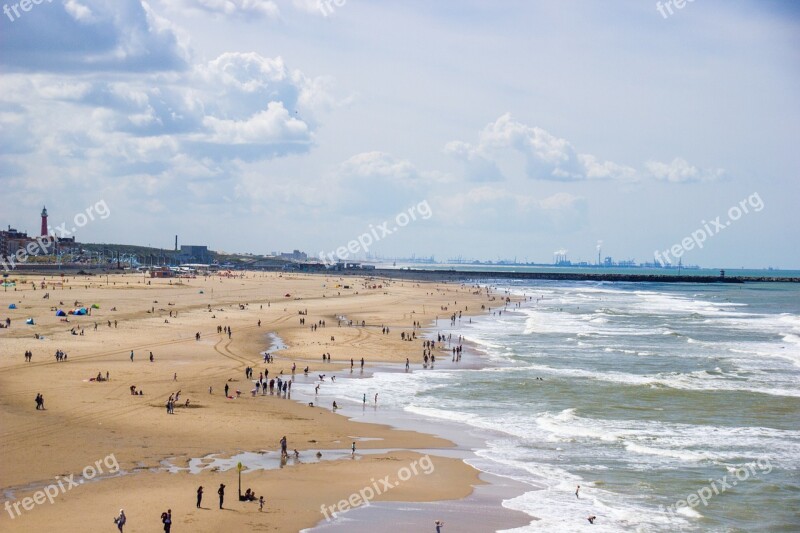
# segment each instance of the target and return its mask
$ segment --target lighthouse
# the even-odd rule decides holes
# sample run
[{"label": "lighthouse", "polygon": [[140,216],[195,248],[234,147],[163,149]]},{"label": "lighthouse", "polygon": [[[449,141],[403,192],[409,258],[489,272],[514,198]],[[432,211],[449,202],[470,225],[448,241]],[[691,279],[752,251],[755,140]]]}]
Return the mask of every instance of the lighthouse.
[{"label": "lighthouse", "polygon": [[41,213],[41,231],[40,235],[42,236],[46,236],[47,234],[48,223],[47,222],[48,214],[45,206],[43,209]]}]

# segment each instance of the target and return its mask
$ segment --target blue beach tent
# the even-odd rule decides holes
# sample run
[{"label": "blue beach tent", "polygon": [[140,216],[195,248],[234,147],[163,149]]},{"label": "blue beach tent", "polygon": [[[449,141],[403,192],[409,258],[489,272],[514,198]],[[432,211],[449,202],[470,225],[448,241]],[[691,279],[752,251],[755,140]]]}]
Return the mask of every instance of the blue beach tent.
[{"label": "blue beach tent", "polygon": [[13,303],[8,306],[9,309],[17,309],[17,308],[16,304],[13,304]]}]

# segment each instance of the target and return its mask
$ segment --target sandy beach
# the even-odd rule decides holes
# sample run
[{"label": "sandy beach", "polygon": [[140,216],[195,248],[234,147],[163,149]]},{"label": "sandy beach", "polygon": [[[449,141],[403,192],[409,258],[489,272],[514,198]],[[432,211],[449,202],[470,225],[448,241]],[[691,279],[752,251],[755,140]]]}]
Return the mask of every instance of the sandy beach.
[{"label": "sandy beach", "polygon": [[[124,507],[128,522],[124,531],[155,531],[162,527],[159,515],[170,508],[176,531],[252,530],[257,531],[294,531],[314,526],[330,512],[361,505],[358,498],[347,500],[372,485],[375,501],[433,501],[465,498],[480,482],[477,471],[460,460],[413,451],[451,448],[452,443],[438,437],[347,420],[347,407],[334,414],[330,405],[311,406],[277,395],[252,395],[253,382],[244,375],[249,365],[256,380],[261,372],[304,383],[321,382],[321,387],[334,387],[330,376],[352,372],[359,373],[362,356],[367,370],[373,363],[422,363],[423,339],[403,340],[400,334],[413,335],[415,322],[424,328],[460,312],[465,316],[503,305],[500,296],[463,285],[366,278],[247,272],[236,277],[213,276],[190,279],[152,279],[141,274],[101,276],[15,276],[18,285],[2,294],[3,314],[11,319],[11,328],[1,329],[0,390],[2,464],[0,474],[5,510],[0,516],[3,531],[41,531],[57,524],[60,531],[114,530],[112,519]],[[242,490],[248,487],[267,500],[262,513],[257,502],[237,502],[237,469],[215,468],[192,474],[184,469],[192,459],[233,457],[243,452],[262,454],[270,468],[244,468]],[[91,309],[91,316],[56,317],[56,309],[67,311],[83,306]],[[262,354],[278,339],[286,346],[266,365]],[[401,474],[391,490],[378,491],[374,481]],[[279,465],[280,437],[286,436],[290,458]],[[62,482],[51,502],[36,492]],[[166,400],[180,390],[174,414],[166,414]],[[218,510],[217,487],[226,484],[224,511]],[[196,489],[204,486],[203,508],[196,508]],[[34,397],[41,392],[45,410],[36,410]],[[56,350],[67,353],[66,361],[56,362]],[[450,357],[450,352],[436,348],[437,357]],[[354,440],[359,448],[353,458],[349,448]],[[166,464],[177,467],[177,473],[166,472]],[[30,363],[23,356],[28,349],[33,354]],[[92,380],[108,373],[110,381]],[[133,385],[144,394],[131,395]],[[217,329],[230,327],[231,336]]]}]

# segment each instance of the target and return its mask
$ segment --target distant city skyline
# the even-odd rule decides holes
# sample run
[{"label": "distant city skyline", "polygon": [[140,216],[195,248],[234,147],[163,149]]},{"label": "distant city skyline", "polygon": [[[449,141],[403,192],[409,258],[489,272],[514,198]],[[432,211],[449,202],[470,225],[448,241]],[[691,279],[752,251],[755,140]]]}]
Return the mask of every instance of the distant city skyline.
[{"label": "distant city skyline", "polygon": [[[322,7],[316,0],[199,1],[79,0],[41,4],[0,20],[0,188],[0,224],[36,235],[41,207],[46,204],[54,228],[103,201],[112,214],[78,228],[77,241],[173,247],[175,233],[184,242],[230,252],[262,254],[302,250],[310,257],[348,255],[471,257],[484,260],[521,257],[550,264],[556,251],[567,250],[572,260],[596,261],[598,242],[604,256],[715,267],[800,268],[800,226],[797,219],[800,105],[795,93],[800,79],[800,4],[770,0],[693,2],[683,10],[647,2],[583,3],[579,9],[553,1],[333,2]],[[409,208],[425,203],[431,216],[411,218]]]}]

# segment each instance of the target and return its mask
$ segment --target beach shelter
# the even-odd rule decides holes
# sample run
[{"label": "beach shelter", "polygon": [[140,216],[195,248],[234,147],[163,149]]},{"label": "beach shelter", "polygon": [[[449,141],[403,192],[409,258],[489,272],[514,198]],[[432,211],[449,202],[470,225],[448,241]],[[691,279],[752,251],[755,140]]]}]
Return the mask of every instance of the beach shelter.
[{"label": "beach shelter", "polygon": [[29,318],[26,320],[26,324],[31,325],[35,325],[33,318]]},{"label": "beach shelter", "polygon": [[66,314],[63,310],[60,309],[56,311],[56,316],[61,317],[66,316]]},{"label": "beach shelter", "polygon": [[91,308],[96,309],[100,309],[100,306],[97,304],[92,304]]},{"label": "beach shelter", "polygon": [[79,308],[75,310],[74,311],[73,315],[80,315],[78,316],[86,315],[87,313],[87,309],[85,308]]},{"label": "beach shelter", "polygon": [[9,309],[17,309],[17,308],[16,304],[13,304],[13,303],[8,306]]}]

